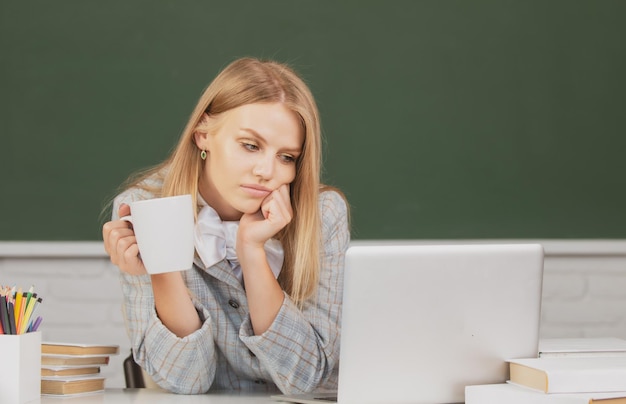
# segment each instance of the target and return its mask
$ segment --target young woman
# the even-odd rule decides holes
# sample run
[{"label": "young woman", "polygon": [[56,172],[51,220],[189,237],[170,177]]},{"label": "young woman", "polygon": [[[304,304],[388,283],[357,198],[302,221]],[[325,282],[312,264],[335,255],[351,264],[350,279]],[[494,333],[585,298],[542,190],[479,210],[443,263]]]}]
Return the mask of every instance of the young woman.
[{"label": "young woman", "polygon": [[[338,367],[344,257],[349,243],[348,208],[340,191],[320,185],[321,139],[318,111],[310,90],[291,68],[277,62],[243,58],[233,62],[218,75],[202,95],[185,128],[175,150],[162,164],[132,178],[113,203],[113,220],[103,225],[104,246],[112,261],[121,271],[126,326],[136,360],[158,385],[173,392],[187,394],[203,393],[213,389],[280,389],[284,394],[336,388]],[[130,213],[129,201],[169,196],[190,193],[197,204],[194,265],[190,270],[149,276],[142,263],[131,225],[118,218]]]}]

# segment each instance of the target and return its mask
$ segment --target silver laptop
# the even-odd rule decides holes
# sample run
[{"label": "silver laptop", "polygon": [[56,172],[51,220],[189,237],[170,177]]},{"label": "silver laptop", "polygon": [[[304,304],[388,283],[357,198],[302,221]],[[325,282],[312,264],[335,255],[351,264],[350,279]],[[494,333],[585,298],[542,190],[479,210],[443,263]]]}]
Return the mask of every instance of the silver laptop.
[{"label": "silver laptop", "polygon": [[404,245],[382,245],[353,245],[348,250],[346,260],[338,389],[335,398],[328,394],[278,395],[272,399],[297,403],[322,403],[337,402],[341,404],[396,403],[455,403],[464,401],[464,386],[505,382],[509,376],[505,359],[537,356],[543,272],[543,248],[540,244]]}]

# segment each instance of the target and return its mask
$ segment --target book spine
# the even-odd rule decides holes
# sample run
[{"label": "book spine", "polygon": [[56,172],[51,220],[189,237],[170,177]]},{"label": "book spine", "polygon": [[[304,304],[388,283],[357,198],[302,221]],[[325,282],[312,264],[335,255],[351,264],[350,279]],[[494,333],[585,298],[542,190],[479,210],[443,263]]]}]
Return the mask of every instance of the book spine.
[{"label": "book spine", "polygon": [[615,392],[626,391],[626,368],[622,369],[613,368],[615,369],[591,369],[587,371],[580,370],[573,372],[555,372],[548,377],[548,388],[547,393],[581,393],[604,392]]},{"label": "book spine", "polygon": [[485,385],[467,386],[465,390],[465,404],[590,404],[590,396],[584,394],[570,395],[560,395],[548,394],[535,390],[513,384],[500,384],[496,385]]}]

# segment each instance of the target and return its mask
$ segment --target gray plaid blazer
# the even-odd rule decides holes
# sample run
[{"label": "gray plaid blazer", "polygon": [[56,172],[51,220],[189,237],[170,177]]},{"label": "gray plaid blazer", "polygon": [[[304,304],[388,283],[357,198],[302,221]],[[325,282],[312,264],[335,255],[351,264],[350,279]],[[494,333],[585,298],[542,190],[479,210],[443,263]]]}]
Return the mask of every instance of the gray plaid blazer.
[{"label": "gray plaid blazer", "polygon": [[[255,336],[252,330],[245,291],[232,272],[228,263],[223,261],[205,270],[195,265],[183,275],[203,325],[199,330],[183,338],[179,338],[168,330],[157,317],[149,275],[133,276],[120,271],[125,324],[136,360],[158,385],[172,392],[184,394],[198,394],[220,389],[259,390],[271,391],[278,389],[284,393],[294,393],[336,389],[337,384],[344,260],[350,239],[346,204],[342,197],[333,190],[320,193],[319,206],[322,217],[323,242],[320,277],[317,292],[300,310],[287,295],[275,320],[269,329],[260,336]],[[123,193],[114,200],[113,219],[117,218],[119,204],[152,197],[142,191],[132,189]]]}]

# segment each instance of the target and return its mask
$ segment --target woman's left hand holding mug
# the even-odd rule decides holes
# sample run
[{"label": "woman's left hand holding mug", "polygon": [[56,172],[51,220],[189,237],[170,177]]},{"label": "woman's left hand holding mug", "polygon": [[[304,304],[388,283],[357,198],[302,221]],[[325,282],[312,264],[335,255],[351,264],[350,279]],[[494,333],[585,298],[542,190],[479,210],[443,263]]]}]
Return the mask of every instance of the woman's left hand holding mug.
[{"label": "woman's left hand holding mug", "polygon": [[[132,228],[132,224],[125,220],[118,219],[104,223],[102,232],[105,250],[110,257],[111,262],[121,270],[132,275],[142,275],[147,274],[145,267],[139,256],[139,251],[134,232]],[[125,204],[121,204],[118,211],[119,217],[130,216],[130,206]]]}]

